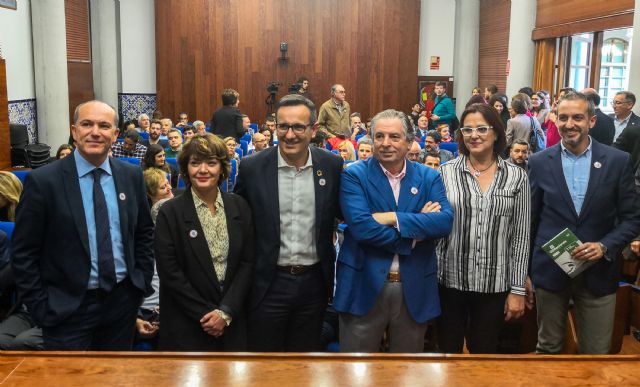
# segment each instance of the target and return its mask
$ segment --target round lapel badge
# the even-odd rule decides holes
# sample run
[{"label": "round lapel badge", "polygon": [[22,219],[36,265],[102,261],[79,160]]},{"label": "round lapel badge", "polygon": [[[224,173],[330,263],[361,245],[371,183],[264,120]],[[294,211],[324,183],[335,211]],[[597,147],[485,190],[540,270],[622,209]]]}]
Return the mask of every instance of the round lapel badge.
[{"label": "round lapel badge", "polygon": [[193,239],[194,239],[198,236],[198,232],[196,230],[192,230],[189,232],[189,236]]},{"label": "round lapel badge", "polygon": [[119,199],[122,201],[124,201],[126,199],[126,195],[124,193],[120,193],[119,195]]},{"label": "round lapel badge", "polygon": [[319,179],[319,185],[321,186],[325,186],[326,184],[326,180],[324,178],[320,178],[322,179]]},{"label": "round lapel badge", "polygon": [[412,187],[411,190],[410,190],[413,195],[416,195],[418,193],[418,189],[416,187]]},{"label": "round lapel badge", "polygon": [[594,165],[594,167],[598,169],[602,167],[602,164],[600,162],[596,161],[593,165]]}]

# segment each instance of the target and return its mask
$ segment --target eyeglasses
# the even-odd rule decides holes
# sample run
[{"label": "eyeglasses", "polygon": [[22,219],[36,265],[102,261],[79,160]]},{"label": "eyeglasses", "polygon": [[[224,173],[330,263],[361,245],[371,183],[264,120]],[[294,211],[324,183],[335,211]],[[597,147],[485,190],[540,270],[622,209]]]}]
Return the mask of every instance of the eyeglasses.
[{"label": "eyeglasses", "polygon": [[307,128],[311,126],[310,124],[286,124],[282,123],[276,125],[278,133],[281,135],[285,135],[289,130],[290,129],[292,129],[295,134],[300,134],[304,133]]},{"label": "eyeglasses", "polygon": [[616,100],[612,101],[612,104],[617,106],[631,102],[629,101],[614,101]]},{"label": "eyeglasses", "polygon": [[478,135],[479,135],[483,136],[488,134],[489,130],[493,128],[492,126],[480,126],[476,128],[466,127],[464,127],[460,128],[461,133],[462,131],[463,136],[471,136],[474,132]]}]

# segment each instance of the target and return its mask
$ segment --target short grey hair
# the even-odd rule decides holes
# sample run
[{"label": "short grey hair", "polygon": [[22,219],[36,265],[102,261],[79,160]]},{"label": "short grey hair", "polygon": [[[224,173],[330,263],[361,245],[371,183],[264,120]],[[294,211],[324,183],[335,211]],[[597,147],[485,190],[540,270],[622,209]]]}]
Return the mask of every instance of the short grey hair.
[{"label": "short grey hair", "polygon": [[144,114],[140,114],[138,117],[138,121],[142,120],[143,118],[150,119],[148,115],[143,113]]},{"label": "short grey hair", "polygon": [[92,100],[81,103],[77,106],[74,111],[74,115],[73,118],[74,124],[78,124],[79,114],[79,109],[85,105],[93,103],[99,103],[107,106],[113,111],[114,115],[114,129],[118,129],[119,116],[117,110],[112,106],[105,102],[98,100]]},{"label": "short grey hair", "polygon": [[203,126],[205,125],[203,121],[197,120],[198,121],[194,121],[192,126],[197,130],[198,127],[202,125]]},{"label": "short grey hair", "polygon": [[405,135],[405,137],[409,142],[413,141],[415,137],[415,133],[412,125],[409,118],[403,112],[392,109],[388,109],[378,113],[372,118],[371,123],[371,136],[375,139],[375,130],[377,123],[380,119],[398,119],[401,121]]},{"label": "short grey hair", "polygon": [[341,84],[335,84],[331,86],[331,93],[332,95],[335,94],[336,91],[338,86],[341,86]]},{"label": "short grey hair", "polygon": [[587,105],[587,114],[589,118],[595,116],[595,106],[592,100],[591,100],[584,94],[580,92],[568,92],[559,100],[557,106],[559,107],[563,101],[584,101]]},{"label": "short grey hair", "polygon": [[358,147],[362,144],[369,145],[373,146],[373,140],[368,135],[360,138],[357,142]]}]

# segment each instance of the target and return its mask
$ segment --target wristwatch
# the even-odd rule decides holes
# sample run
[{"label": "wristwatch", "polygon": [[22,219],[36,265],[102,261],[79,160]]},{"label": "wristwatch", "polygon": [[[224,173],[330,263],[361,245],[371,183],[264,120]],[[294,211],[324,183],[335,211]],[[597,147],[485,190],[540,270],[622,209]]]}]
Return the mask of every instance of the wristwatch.
[{"label": "wristwatch", "polygon": [[600,247],[603,253],[603,256],[606,255],[607,251],[607,247],[602,243],[601,242],[597,242],[597,243]]}]

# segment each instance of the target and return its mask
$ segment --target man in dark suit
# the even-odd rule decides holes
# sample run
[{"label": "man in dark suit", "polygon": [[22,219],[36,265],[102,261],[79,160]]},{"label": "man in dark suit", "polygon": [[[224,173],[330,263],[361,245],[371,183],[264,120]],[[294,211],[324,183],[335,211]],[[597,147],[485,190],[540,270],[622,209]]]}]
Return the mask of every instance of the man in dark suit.
[{"label": "man in dark suit", "polygon": [[22,198],[17,209],[16,225],[13,237],[13,268],[18,289],[36,324],[42,327],[45,348],[60,350],[127,350],[131,348],[137,312],[143,297],[152,293],[151,280],[153,273],[153,226],[145,193],[145,185],[139,167],[108,157],[110,146],[117,136],[117,113],[111,106],[99,101],[89,101],[78,106],[75,111],[72,134],[77,147],[72,156],[33,171],[26,179]]},{"label": "man in dark suit", "polygon": [[222,138],[233,137],[238,141],[244,134],[243,120],[239,108],[238,110],[239,100],[239,94],[236,90],[230,89],[224,89],[222,95],[222,104],[224,105],[213,113],[210,124],[210,132]]},{"label": "man in dark suit", "polygon": [[635,171],[640,163],[640,117],[631,111],[636,101],[635,95],[628,91],[623,91],[617,93],[613,101],[614,113],[613,117],[616,130],[616,134],[613,146],[630,154]]},{"label": "man in dark suit", "polygon": [[[628,154],[591,140],[588,133],[596,120],[593,104],[582,93],[569,93],[558,102],[558,129],[562,139],[560,143],[532,156],[529,161],[532,202],[532,231],[531,235],[532,253],[531,277],[535,286],[535,293],[538,312],[538,353],[559,353],[562,349],[566,332],[566,324],[569,300],[573,299],[577,319],[579,351],[585,354],[605,354],[609,352],[615,311],[615,299],[620,270],[619,251],[640,232],[640,213],[634,189],[632,170]],[[569,253],[574,261],[592,265],[576,276],[570,277],[541,247],[566,228],[570,229],[582,243]]]},{"label": "man in dark suit", "polygon": [[615,133],[615,126],[612,118],[600,110],[599,106],[601,99],[596,90],[592,88],[587,88],[582,91],[589,101],[593,102],[597,119],[594,126],[588,131],[591,138],[603,144],[611,146],[613,144],[613,140]]},{"label": "man in dark suit", "polygon": [[252,209],[256,231],[256,266],[254,284],[249,300],[248,337],[249,349],[257,351],[290,351],[303,352],[320,350],[320,338],[324,312],[333,289],[335,250],[332,241],[334,219],[338,211],[338,191],[343,162],[341,158],[323,149],[309,148],[310,139],[316,134],[316,110],[312,102],[300,95],[288,95],[281,99],[276,108],[278,147],[272,147],[243,159],[236,185],[236,192],[245,198]]}]

